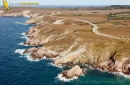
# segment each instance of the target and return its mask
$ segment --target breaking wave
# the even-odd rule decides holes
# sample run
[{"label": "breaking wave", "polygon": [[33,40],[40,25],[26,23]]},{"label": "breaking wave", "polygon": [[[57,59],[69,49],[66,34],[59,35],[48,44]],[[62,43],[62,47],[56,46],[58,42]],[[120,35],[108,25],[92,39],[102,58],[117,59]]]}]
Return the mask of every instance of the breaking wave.
[{"label": "breaking wave", "polygon": [[24,22],[15,22],[16,24],[27,25],[29,25]]},{"label": "breaking wave", "polygon": [[52,66],[62,69],[64,67],[55,65],[53,63],[49,63],[48,66]]},{"label": "breaking wave", "polygon": [[22,43],[18,43],[18,45],[26,46],[30,46],[28,45],[26,45]]},{"label": "breaking wave", "polygon": [[23,55],[23,52],[26,50],[24,49],[17,49],[16,48],[15,53],[20,53],[18,54]]},{"label": "breaking wave", "polygon": [[77,76],[72,77],[74,78],[66,79],[64,76],[63,78],[63,74],[59,73],[61,74],[57,74],[59,75],[55,78],[57,79],[65,82],[69,82],[75,79],[79,79],[78,78]]}]

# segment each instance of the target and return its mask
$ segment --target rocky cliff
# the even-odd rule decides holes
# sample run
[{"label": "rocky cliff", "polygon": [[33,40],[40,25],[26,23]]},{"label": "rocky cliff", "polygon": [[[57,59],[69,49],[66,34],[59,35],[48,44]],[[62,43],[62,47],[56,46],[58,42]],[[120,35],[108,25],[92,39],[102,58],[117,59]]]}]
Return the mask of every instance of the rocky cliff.
[{"label": "rocky cliff", "polygon": [[[31,57],[34,59],[39,58],[37,59],[41,59],[45,56],[48,58],[55,58],[53,63],[56,65],[66,66],[70,66],[72,67],[75,65],[83,66],[86,64],[88,64],[94,67],[95,68],[99,68],[103,70],[108,70],[112,72],[122,72],[125,74],[130,74],[130,41],[126,39],[127,40],[121,39],[104,39],[104,37],[100,36],[97,35],[100,38],[96,38],[95,40],[96,35],[93,33],[94,36],[85,34],[86,33],[84,32],[89,33],[87,30],[83,29],[76,29],[76,27],[77,26],[73,26],[75,29],[70,29],[69,27],[64,29],[65,23],[61,25],[62,24],[54,25],[49,20],[53,17],[43,16],[45,17],[40,17],[43,19],[39,19],[39,16],[37,19],[41,20],[48,23],[44,23],[39,26],[33,28],[28,31],[27,33],[29,36],[30,40],[29,40],[23,43],[25,44],[32,45],[32,46],[39,45],[44,45],[43,47],[39,48],[40,49],[35,52],[32,52]],[[27,23],[33,21],[33,20],[37,22],[38,21],[34,18],[29,20],[28,19]],[[73,21],[73,24],[76,24],[76,21]],[[54,18],[55,19],[53,22],[56,21],[58,19]],[[46,17],[49,19],[46,22]],[[82,23],[80,22],[79,22],[77,23]],[[37,49],[36,47],[35,51]]]},{"label": "rocky cliff", "polygon": [[[23,52],[23,54],[27,53],[31,53],[30,58],[34,60],[40,60],[44,58],[44,57],[49,58],[55,58],[53,62],[56,65],[74,67],[70,70],[62,72],[63,76],[67,78],[71,78],[74,76],[78,76],[83,73],[82,68],[79,66],[83,67],[87,64],[90,65],[95,68],[99,68],[103,70],[107,70],[113,72],[122,72],[127,75],[130,75],[130,40],[126,39],[120,39],[122,38],[117,39],[113,39],[102,36],[95,34],[90,30],[92,30],[92,26],[87,23],[84,23],[84,22],[71,19],[58,17],[54,16],[50,13],[44,13],[40,12],[38,15],[37,11],[28,11],[26,10],[18,13],[4,14],[2,15],[5,16],[22,16],[29,17],[31,18],[25,22],[28,24],[35,24],[37,25],[32,28],[30,28],[28,32],[25,32],[29,39],[26,41],[22,43],[26,45],[37,46],[42,46],[40,47],[35,47],[27,49]],[[60,20],[61,21],[63,22],[61,24]]]}]

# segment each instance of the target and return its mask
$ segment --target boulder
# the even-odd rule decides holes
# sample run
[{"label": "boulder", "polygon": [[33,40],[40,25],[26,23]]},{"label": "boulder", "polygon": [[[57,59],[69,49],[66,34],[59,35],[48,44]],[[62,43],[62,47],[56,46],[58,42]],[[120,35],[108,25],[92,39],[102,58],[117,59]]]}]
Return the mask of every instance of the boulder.
[{"label": "boulder", "polygon": [[63,76],[63,77],[68,78],[66,79],[73,78],[75,76],[80,76],[83,72],[83,70],[77,65],[75,66],[69,70],[62,72]]}]

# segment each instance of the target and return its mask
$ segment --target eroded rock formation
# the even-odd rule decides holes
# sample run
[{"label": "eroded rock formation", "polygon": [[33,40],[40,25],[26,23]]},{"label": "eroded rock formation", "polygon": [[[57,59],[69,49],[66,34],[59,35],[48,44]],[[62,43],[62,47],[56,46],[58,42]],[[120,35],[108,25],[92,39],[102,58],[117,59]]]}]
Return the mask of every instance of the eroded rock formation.
[{"label": "eroded rock formation", "polygon": [[68,70],[64,71],[61,73],[63,77],[67,78],[65,79],[73,78],[75,76],[81,76],[79,75],[83,74],[83,70],[77,65],[74,66],[74,67]]}]

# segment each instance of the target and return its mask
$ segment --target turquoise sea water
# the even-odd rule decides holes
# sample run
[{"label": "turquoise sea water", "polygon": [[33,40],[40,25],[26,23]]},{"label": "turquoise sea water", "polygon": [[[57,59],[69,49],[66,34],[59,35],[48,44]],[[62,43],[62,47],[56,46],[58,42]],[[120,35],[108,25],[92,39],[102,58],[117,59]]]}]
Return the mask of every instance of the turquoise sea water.
[{"label": "turquoise sea water", "polygon": [[83,76],[81,76],[77,79],[67,82],[59,80],[57,77],[57,76],[63,69],[51,65],[52,61],[53,60],[42,59],[44,60],[38,61],[30,61],[24,56],[14,52],[18,49],[21,51],[23,49],[29,48],[29,46],[18,45],[22,42],[25,41],[25,40],[21,34],[22,33],[28,31],[29,27],[33,26],[31,25],[24,25],[16,23],[17,22],[24,22],[28,19],[27,18],[21,17],[0,17],[0,85],[130,85],[130,79],[120,76],[118,77],[113,74],[106,72],[102,72],[98,70],[95,69],[91,70],[87,70],[87,74]]}]

